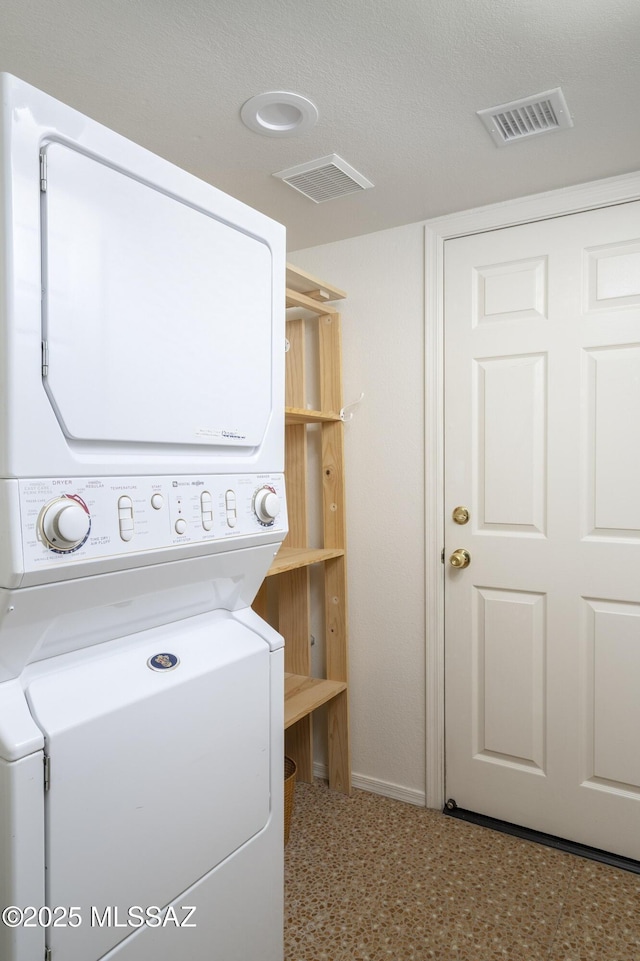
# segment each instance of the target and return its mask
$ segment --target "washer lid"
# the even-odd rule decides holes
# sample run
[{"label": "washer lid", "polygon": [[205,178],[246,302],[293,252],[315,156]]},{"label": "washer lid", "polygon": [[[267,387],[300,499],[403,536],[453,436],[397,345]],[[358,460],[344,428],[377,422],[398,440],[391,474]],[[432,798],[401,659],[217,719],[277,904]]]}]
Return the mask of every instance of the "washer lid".
[{"label": "washer lid", "polygon": [[48,353],[47,393],[66,437],[83,442],[129,442],[154,444],[259,447],[272,411],[272,254],[267,244],[166,193],[58,142],[45,147],[47,174],[43,203],[43,337]]}]

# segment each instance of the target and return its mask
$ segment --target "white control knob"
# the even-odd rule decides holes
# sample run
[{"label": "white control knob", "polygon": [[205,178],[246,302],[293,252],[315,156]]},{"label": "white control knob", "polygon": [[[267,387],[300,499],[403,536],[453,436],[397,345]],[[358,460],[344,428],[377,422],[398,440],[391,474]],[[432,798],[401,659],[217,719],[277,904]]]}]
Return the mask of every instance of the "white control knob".
[{"label": "white control knob", "polygon": [[259,520],[263,523],[272,523],[279,513],[280,509],[280,500],[277,494],[269,487],[264,487],[256,493],[254,501],[254,511]]},{"label": "white control knob", "polygon": [[42,519],[42,531],[47,542],[54,549],[64,551],[73,549],[81,545],[86,538],[91,528],[91,519],[87,511],[77,502],[69,498],[60,498],[52,503],[45,509]]}]

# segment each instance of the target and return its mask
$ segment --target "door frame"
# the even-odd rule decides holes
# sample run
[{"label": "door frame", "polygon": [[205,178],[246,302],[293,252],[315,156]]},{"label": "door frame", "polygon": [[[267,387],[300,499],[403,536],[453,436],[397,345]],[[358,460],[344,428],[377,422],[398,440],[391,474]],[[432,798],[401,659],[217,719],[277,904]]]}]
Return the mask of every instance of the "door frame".
[{"label": "door frame", "polygon": [[425,221],[425,301],[425,412],[425,528],[426,738],[426,780],[425,801],[428,808],[442,809],[445,801],[445,681],[444,568],[441,558],[444,542],[444,287],[444,242],[450,239],[638,200],[640,196],[640,171],[632,173],[542,193]]}]

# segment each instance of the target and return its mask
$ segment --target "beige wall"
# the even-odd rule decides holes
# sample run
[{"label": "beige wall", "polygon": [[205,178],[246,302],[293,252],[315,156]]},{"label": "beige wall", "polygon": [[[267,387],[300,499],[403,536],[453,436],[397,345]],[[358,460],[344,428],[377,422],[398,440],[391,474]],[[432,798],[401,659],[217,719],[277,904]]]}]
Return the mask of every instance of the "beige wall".
[{"label": "beige wall", "polygon": [[425,778],[424,492],[424,273],[423,224],[415,224],[288,254],[288,261],[346,290],[348,297],[342,306],[343,326],[344,394],[347,405],[364,391],[365,397],[345,429],[347,501],[352,745],[354,782],[358,786],[424,804]]}]

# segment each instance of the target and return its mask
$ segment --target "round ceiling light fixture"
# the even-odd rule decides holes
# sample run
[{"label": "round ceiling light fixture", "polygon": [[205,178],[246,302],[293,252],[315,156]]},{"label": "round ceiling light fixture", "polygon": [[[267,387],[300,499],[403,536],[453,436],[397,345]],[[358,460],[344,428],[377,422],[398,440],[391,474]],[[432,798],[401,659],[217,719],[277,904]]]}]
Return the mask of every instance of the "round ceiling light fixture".
[{"label": "round ceiling light fixture", "polygon": [[266,136],[281,137],[297,135],[312,128],[318,120],[318,110],[312,101],[296,93],[284,91],[270,91],[253,97],[242,106],[240,113],[243,123],[251,130]]}]

